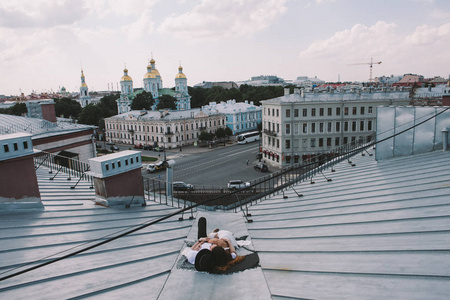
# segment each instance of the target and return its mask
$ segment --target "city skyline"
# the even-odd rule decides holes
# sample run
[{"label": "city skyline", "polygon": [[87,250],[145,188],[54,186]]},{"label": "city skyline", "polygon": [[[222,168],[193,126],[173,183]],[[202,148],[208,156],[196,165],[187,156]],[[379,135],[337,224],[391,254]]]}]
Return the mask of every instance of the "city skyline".
[{"label": "city skyline", "polygon": [[373,67],[373,77],[415,73],[427,77],[440,76],[447,78],[449,73],[450,57],[445,51],[450,45],[450,2],[442,0],[386,1],[325,0],[305,1],[274,0],[258,1],[221,0],[125,1],[105,1],[24,0],[19,2],[0,1],[0,67],[3,71],[1,76],[0,94],[9,95],[56,90],[63,86],[72,93],[79,90],[81,72],[83,68],[89,90],[107,90],[112,83],[115,91],[126,66],[136,88],[141,86],[149,59],[153,57],[163,80],[164,87],[173,87],[179,64],[188,78],[189,87],[204,81],[243,81],[259,75],[276,75],[287,80],[295,80],[297,76],[317,77],[327,81],[369,81],[369,60],[383,61]]}]

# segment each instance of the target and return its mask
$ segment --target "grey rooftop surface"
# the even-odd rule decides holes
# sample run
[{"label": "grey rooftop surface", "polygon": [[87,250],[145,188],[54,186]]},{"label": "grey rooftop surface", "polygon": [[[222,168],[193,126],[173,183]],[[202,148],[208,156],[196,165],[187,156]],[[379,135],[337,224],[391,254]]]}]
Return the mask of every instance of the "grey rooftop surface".
[{"label": "grey rooftop surface", "polygon": [[[185,212],[182,222],[176,216],[84,253],[0,282],[0,299],[57,299],[80,298],[111,299],[389,299],[448,299],[450,292],[450,152],[435,151],[428,153],[402,157],[376,162],[373,156],[359,154],[351,159],[353,166],[346,161],[323,173],[331,182],[320,175],[312,180],[300,183],[285,191],[286,198],[280,193],[249,207],[251,223],[246,223],[241,212],[195,212],[192,221]],[[0,215],[0,278],[10,269],[67,250],[145,222],[149,222],[178,209],[147,200],[147,207],[115,208],[100,207],[92,204],[93,192],[85,182],[82,188],[70,189],[70,182],[61,173],[52,182],[46,169],[38,169],[39,184],[45,208],[43,212]],[[228,275],[215,275],[178,268],[177,263],[187,240],[196,240],[197,220],[201,215],[208,219],[208,232],[217,227],[233,231],[238,236],[249,234],[251,242],[249,248],[256,250],[260,258],[260,267]]]}]

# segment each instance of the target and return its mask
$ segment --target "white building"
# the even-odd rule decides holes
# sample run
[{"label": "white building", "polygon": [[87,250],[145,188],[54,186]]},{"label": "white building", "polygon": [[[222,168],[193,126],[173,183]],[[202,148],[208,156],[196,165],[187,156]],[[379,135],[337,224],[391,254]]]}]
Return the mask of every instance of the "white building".
[{"label": "white building", "polygon": [[220,127],[225,127],[225,115],[214,111],[203,111],[200,109],[190,109],[192,110],[174,111],[131,111],[105,119],[106,140],[114,142],[135,145],[141,144],[169,148],[169,149],[191,144],[197,141],[199,136],[202,131],[213,133]]},{"label": "white building", "polygon": [[287,88],[284,96],[272,99],[261,101],[263,110],[263,140],[262,144],[263,158],[268,164],[278,167],[282,167],[303,161],[312,160],[318,155],[332,150],[340,146],[357,141],[361,137],[369,136],[375,132],[376,124],[376,106],[390,106],[409,105],[409,92],[377,92],[367,93],[359,91],[348,93],[301,93],[297,88],[292,95]]},{"label": "white building", "polygon": [[233,134],[237,134],[243,132],[257,129],[258,123],[261,123],[262,119],[262,107],[254,105],[253,101],[248,102],[247,100],[244,102],[236,102],[236,100],[229,100],[221,103],[211,102],[207,105],[202,107],[202,111],[216,111],[222,113],[226,115],[226,125],[232,130]]}]

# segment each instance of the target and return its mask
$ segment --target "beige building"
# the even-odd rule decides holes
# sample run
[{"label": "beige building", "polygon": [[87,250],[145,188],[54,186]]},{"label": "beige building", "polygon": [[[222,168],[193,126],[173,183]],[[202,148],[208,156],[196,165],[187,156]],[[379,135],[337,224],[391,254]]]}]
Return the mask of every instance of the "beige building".
[{"label": "beige building", "polygon": [[317,155],[330,151],[340,146],[354,142],[363,137],[369,136],[375,132],[376,124],[376,106],[409,105],[409,92],[375,92],[367,93],[359,91],[336,93],[317,93],[305,94],[296,89],[294,94],[289,94],[289,90],[285,90],[285,95],[277,98],[261,101],[263,109],[262,157],[267,164],[278,167],[282,167],[309,160],[314,160]]},{"label": "beige building", "polygon": [[174,111],[169,110],[163,111],[132,111],[121,114],[105,119],[106,140],[108,141],[133,145],[140,145],[138,144],[169,148],[170,149],[186,145],[192,144],[197,141],[202,130],[213,134],[218,128],[226,126],[226,119],[225,114],[209,111],[203,111],[200,109],[190,109],[192,110]]}]

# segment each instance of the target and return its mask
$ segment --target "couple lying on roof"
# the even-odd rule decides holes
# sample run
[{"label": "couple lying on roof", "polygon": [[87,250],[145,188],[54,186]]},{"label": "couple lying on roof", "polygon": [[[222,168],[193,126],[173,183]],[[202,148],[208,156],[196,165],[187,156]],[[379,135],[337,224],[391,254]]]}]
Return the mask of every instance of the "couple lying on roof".
[{"label": "couple lying on roof", "polygon": [[186,251],[185,255],[189,263],[194,264],[197,271],[206,271],[211,272],[215,269],[226,265],[237,257],[236,251],[237,243],[231,231],[215,229],[211,234],[206,235],[206,218],[200,217],[198,224],[198,240],[191,248]]}]

